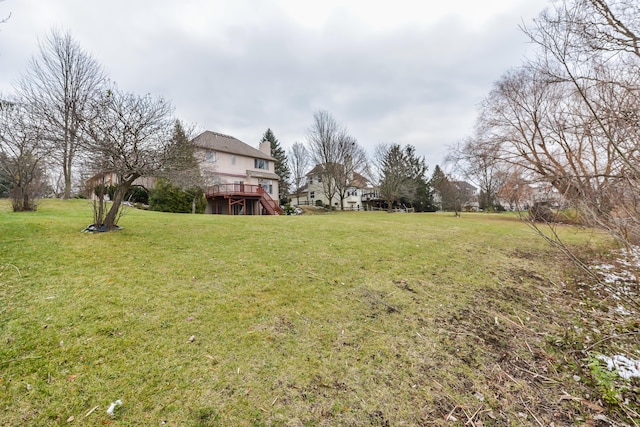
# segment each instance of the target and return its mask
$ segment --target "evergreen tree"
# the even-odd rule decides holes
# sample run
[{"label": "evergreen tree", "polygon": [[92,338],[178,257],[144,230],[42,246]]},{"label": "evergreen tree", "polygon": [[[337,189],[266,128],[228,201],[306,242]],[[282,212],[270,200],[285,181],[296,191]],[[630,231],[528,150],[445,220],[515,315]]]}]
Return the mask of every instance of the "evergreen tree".
[{"label": "evergreen tree", "polygon": [[450,180],[440,168],[439,166],[436,166],[430,182],[433,189],[438,195],[440,200],[440,209],[447,211],[454,211],[457,217],[464,206],[472,197],[473,193],[467,184],[461,181]]},{"label": "evergreen tree", "polygon": [[275,160],[275,168],[274,172],[279,176],[279,198],[280,204],[286,204],[288,201],[289,192],[288,187],[288,182],[291,174],[289,169],[288,162],[285,150],[280,145],[278,140],[273,133],[269,127],[262,137],[261,142],[270,141],[271,155]]},{"label": "evergreen tree", "polygon": [[206,202],[202,188],[195,187],[184,189],[174,185],[166,179],[159,178],[156,183],[156,187],[149,198],[150,208],[155,211],[179,213],[203,213],[206,206]]},{"label": "evergreen tree", "polygon": [[416,198],[413,204],[414,207],[417,212],[433,212],[437,211],[437,206],[434,199],[434,191],[431,185],[431,182],[423,179],[419,183],[416,191]]},{"label": "evergreen tree", "polygon": [[438,195],[439,201],[435,203],[437,209],[445,209],[446,201],[444,200],[448,195],[447,188],[449,184],[449,181],[446,175],[442,170],[439,165],[436,165],[433,172],[432,176],[430,180],[430,185],[434,193]]},{"label": "evergreen tree", "polygon": [[380,192],[387,203],[389,210],[396,203],[413,206],[417,211],[425,211],[428,207],[430,195],[429,186],[425,176],[427,171],[427,167],[424,158],[416,155],[415,147],[408,145],[404,148],[397,144],[383,145],[378,148],[378,156],[380,165],[381,177],[379,186]]},{"label": "evergreen tree", "polygon": [[[186,131],[180,120],[176,120],[173,131],[170,144],[168,148],[174,161],[169,163],[161,175],[176,189],[187,195],[191,195],[191,213],[199,213],[200,209],[199,204],[204,192],[203,190],[204,184],[198,163],[194,153],[194,147],[190,140]],[[169,210],[172,212],[182,212],[182,210],[175,211]],[[151,207],[155,210],[164,210]]]},{"label": "evergreen tree", "polygon": [[0,169],[0,198],[5,198],[9,197],[12,186],[11,181],[8,175],[6,174]]}]

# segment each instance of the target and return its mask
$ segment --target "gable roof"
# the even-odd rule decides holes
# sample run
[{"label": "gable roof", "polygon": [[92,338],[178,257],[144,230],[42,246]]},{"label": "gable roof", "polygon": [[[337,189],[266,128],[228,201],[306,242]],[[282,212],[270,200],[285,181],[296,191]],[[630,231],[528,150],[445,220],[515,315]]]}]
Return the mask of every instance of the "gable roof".
[{"label": "gable roof", "polygon": [[[367,178],[360,174],[356,172],[352,172],[353,176],[350,182],[349,181],[349,186],[358,188],[362,188],[366,187],[369,182]],[[318,164],[310,171],[304,176],[308,176],[306,177],[317,175],[322,175],[325,171],[325,164]]]},{"label": "gable roof", "polygon": [[465,181],[451,181],[459,190],[467,192],[473,194],[476,192],[477,188],[469,183]]},{"label": "gable roof", "polygon": [[233,154],[241,155],[247,157],[263,159],[274,161],[276,160],[274,158],[255,148],[231,136],[209,131],[205,131],[193,139],[193,143],[195,147]]}]

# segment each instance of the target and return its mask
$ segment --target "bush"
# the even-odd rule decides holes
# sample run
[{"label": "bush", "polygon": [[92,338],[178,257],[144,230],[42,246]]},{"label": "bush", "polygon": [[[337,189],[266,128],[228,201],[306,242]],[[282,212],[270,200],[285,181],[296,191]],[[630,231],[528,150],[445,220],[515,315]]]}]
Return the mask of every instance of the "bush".
[{"label": "bush", "polygon": [[135,204],[149,204],[149,192],[144,187],[140,186],[134,186],[129,190],[125,196],[125,200]]},{"label": "bush", "polygon": [[324,205],[322,201],[323,200],[316,200],[315,202],[315,206],[320,207],[324,207]]},{"label": "bush", "polygon": [[540,222],[544,222],[551,223],[556,221],[555,215],[547,203],[541,202],[536,202],[534,206],[530,208],[529,213],[529,218],[533,221]]},{"label": "bush", "polygon": [[203,190],[196,187],[185,190],[183,190],[178,187],[174,186],[166,180],[158,179],[155,189],[149,198],[149,203],[151,210],[164,212],[183,213],[191,213],[194,199],[196,200],[196,213],[203,213],[206,206],[206,201]]},{"label": "bush", "polygon": [[0,171],[0,198],[4,198],[9,197],[12,186],[10,179]]},{"label": "bush", "polygon": [[286,215],[295,215],[296,213],[296,209],[293,207],[292,207],[290,203],[286,203],[283,207],[283,213]]}]

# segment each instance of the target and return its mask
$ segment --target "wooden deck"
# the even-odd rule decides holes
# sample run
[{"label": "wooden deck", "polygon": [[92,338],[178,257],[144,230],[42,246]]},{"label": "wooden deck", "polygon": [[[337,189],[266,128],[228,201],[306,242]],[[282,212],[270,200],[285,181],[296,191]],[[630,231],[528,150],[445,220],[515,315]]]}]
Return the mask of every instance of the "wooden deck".
[{"label": "wooden deck", "polygon": [[241,205],[244,207],[243,211],[246,215],[247,210],[246,207],[247,201],[259,201],[269,215],[281,215],[283,212],[276,201],[259,185],[241,184],[220,184],[208,188],[205,192],[206,199],[217,199],[221,198],[228,199],[229,208],[229,212],[232,212],[232,206],[237,205]]}]

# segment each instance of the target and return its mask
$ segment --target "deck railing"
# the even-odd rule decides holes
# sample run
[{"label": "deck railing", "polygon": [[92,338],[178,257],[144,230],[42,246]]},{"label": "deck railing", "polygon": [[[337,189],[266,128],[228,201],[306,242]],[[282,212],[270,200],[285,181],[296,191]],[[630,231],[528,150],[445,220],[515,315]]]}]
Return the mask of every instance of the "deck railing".
[{"label": "deck railing", "polygon": [[219,196],[252,197],[259,197],[262,204],[270,214],[281,214],[283,213],[277,202],[272,198],[268,192],[263,189],[260,185],[242,184],[219,184],[208,188],[204,193],[207,198]]},{"label": "deck railing", "polygon": [[239,195],[258,196],[262,195],[265,191],[262,187],[258,185],[244,184],[220,184],[207,188],[205,193],[206,197],[222,196],[229,195]]}]

